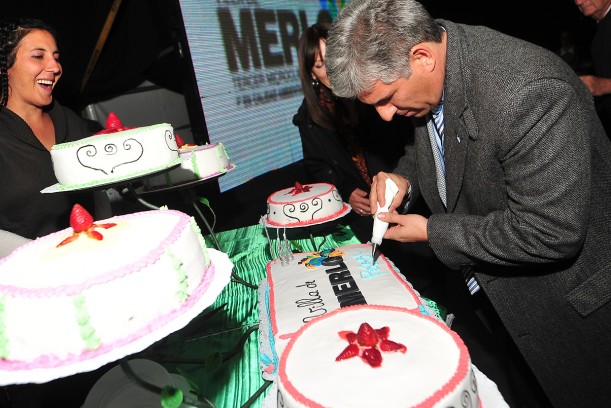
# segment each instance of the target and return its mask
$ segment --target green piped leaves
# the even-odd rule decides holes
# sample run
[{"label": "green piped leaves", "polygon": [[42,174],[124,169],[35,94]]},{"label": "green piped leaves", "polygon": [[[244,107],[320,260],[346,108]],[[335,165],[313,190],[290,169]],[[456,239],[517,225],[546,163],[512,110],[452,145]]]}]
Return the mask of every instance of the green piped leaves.
[{"label": "green piped leaves", "polygon": [[0,358],[8,358],[9,353],[8,344],[8,340],[6,336],[6,328],[4,323],[5,319],[5,298],[3,295],[0,299]]},{"label": "green piped leaves", "polygon": [[91,350],[98,348],[102,341],[96,336],[95,329],[91,325],[90,320],[90,316],[87,310],[85,297],[82,295],[75,296],[73,301],[76,311],[77,325],[78,323],[81,339],[84,341],[86,349]]}]

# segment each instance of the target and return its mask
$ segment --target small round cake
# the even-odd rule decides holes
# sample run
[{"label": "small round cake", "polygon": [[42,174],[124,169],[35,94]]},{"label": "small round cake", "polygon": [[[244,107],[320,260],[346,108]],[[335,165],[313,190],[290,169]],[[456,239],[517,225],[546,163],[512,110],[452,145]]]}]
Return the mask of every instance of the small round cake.
[{"label": "small round cake", "polygon": [[144,189],[149,190],[160,189],[179,185],[199,180],[204,180],[224,174],[235,167],[230,162],[223,143],[213,143],[215,144],[197,145],[185,144],[179,148],[179,155],[181,162],[181,166],[162,174],[154,176],[143,181]]},{"label": "small round cake", "polygon": [[170,210],[146,211],[93,222],[91,216],[77,204],[71,215],[72,227],[34,240],[18,248],[0,262],[0,385],[30,382],[43,382],[79,372],[92,370],[104,364],[141,350],[185,325],[213,301],[229,279],[216,270],[195,220],[181,212]]},{"label": "small round cake", "polygon": [[343,202],[341,195],[334,185],[326,183],[315,183],[303,185],[297,182],[295,186],[278,191],[270,195],[267,200],[267,212],[265,220],[266,226],[277,227],[299,227],[317,224],[335,219],[345,215],[351,210],[349,205]]},{"label": "small round cake", "polygon": [[410,407],[415,408],[480,407],[475,374],[472,368],[468,351],[459,336],[440,321],[403,308],[367,305],[347,307],[333,311],[304,325],[291,340],[280,360],[278,379],[277,407]]},{"label": "small round cake", "polygon": [[103,184],[108,184],[118,181],[135,178],[180,164],[177,145],[172,126],[165,123],[136,128],[124,128],[113,113],[108,117],[106,129],[92,136],[76,141],[57,144],[51,147],[51,156],[55,175],[59,183],[58,190],[65,190],[80,189]]}]

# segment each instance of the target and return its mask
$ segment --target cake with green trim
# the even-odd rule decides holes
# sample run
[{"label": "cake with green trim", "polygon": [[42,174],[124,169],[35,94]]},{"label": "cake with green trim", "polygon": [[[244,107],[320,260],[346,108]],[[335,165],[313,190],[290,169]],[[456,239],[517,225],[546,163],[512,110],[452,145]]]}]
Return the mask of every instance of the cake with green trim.
[{"label": "cake with green trim", "polygon": [[89,137],[76,141],[57,144],[52,147],[50,152],[55,175],[59,183],[58,190],[66,190],[81,189],[136,178],[177,166],[180,162],[177,144],[173,128],[170,124],[164,123],[150,126],[133,128],[123,126],[117,116],[111,113],[108,118],[105,129]]},{"label": "cake with green trim", "polygon": [[171,333],[183,327],[213,301],[229,279],[229,274],[219,282],[220,270],[210,260],[215,251],[207,249],[198,225],[192,217],[175,210],[153,210],[118,216],[96,222],[82,206],[76,204],[70,218],[70,228],[28,242],[0,260],[0,385],[46,381],[80,372],[89,371],[133,353],[138,352]]},{"label": "cake with green trim", "polygon": [[146,190],[152,190],[161,189],[189,184],[193,182],[205,180],[220,176],[235,168],[235,165],[231,163],[223,143],[216,143],[201,145],[187,144],[183,142],[180,136],[176,135],[181,163],[179,166],[167,172],[153,176],[144,180],[143,185]]}]

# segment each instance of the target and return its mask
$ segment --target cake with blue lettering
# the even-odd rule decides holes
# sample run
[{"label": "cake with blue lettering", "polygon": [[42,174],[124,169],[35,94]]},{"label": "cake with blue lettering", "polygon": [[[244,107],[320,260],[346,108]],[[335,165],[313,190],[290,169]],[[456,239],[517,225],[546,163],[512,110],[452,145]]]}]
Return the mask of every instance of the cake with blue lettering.
[{"label": "cake with blue lettering", "polygon": [[213,302],[230,279],[231,263],[225,254],[207,248],[198,226],[193,218],[179,211],[169,210],[144,211],[97,221],[80,205],[75,205],[70,218],[71,227],[28,242],[0,260],[0,385],[45,382],[77,373],[93,370],[103,365],[140,351],[187,324]]},{"label": "cake with blue lettering", "polygon": [[424,309],[421,299],[412,287],[385,256],[381,255],[373,262],[371,244],[356,244],[317,252],[294,254],[292,261],[285,267],[278,258],[267,265],[267,278],[260,286],[260,312],[261,366],[264,379],[274,379],[277,372],[278,362],[287,344],[303,325],[320,317],[334,310],[353,305],[386,305],[419,311]]}]

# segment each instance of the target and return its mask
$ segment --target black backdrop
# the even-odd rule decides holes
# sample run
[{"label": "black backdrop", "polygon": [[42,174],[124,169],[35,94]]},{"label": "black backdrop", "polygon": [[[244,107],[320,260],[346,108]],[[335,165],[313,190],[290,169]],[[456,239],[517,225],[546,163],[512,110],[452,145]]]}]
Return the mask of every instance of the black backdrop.
[{"label": "black backdrop", "polygon": [[[101,100],[123,93],[147,79],[157,84],[179,92],[190,87],[187,82],[193,80],[185,71],[191,63],[178,56],[178,44],[183,43],[183,49],[187,49],[178,0],[122,0],[105,46],[85,89],[81,93],[80,88],[90,59],[114,0],[62,0],[55,2],[36,0],[4,0],[0,10],[0,19],[5,17],[26,16],[39,18],[53,25],[60,33],[60,46],[64,75],[56,91],[57,98],[65,104],[77,109],[92,101]],[[594,22],[582,16],[572,0],[515,0],[503,3],[480,0],[421,0],[433,16],[471,24],[482,24],[541,45],[552,50],[559,49],[560,32],[564,29],[570,30],[576,39],[579,51],[587,58],[589,53],[589,43],[594,27]]]}]

